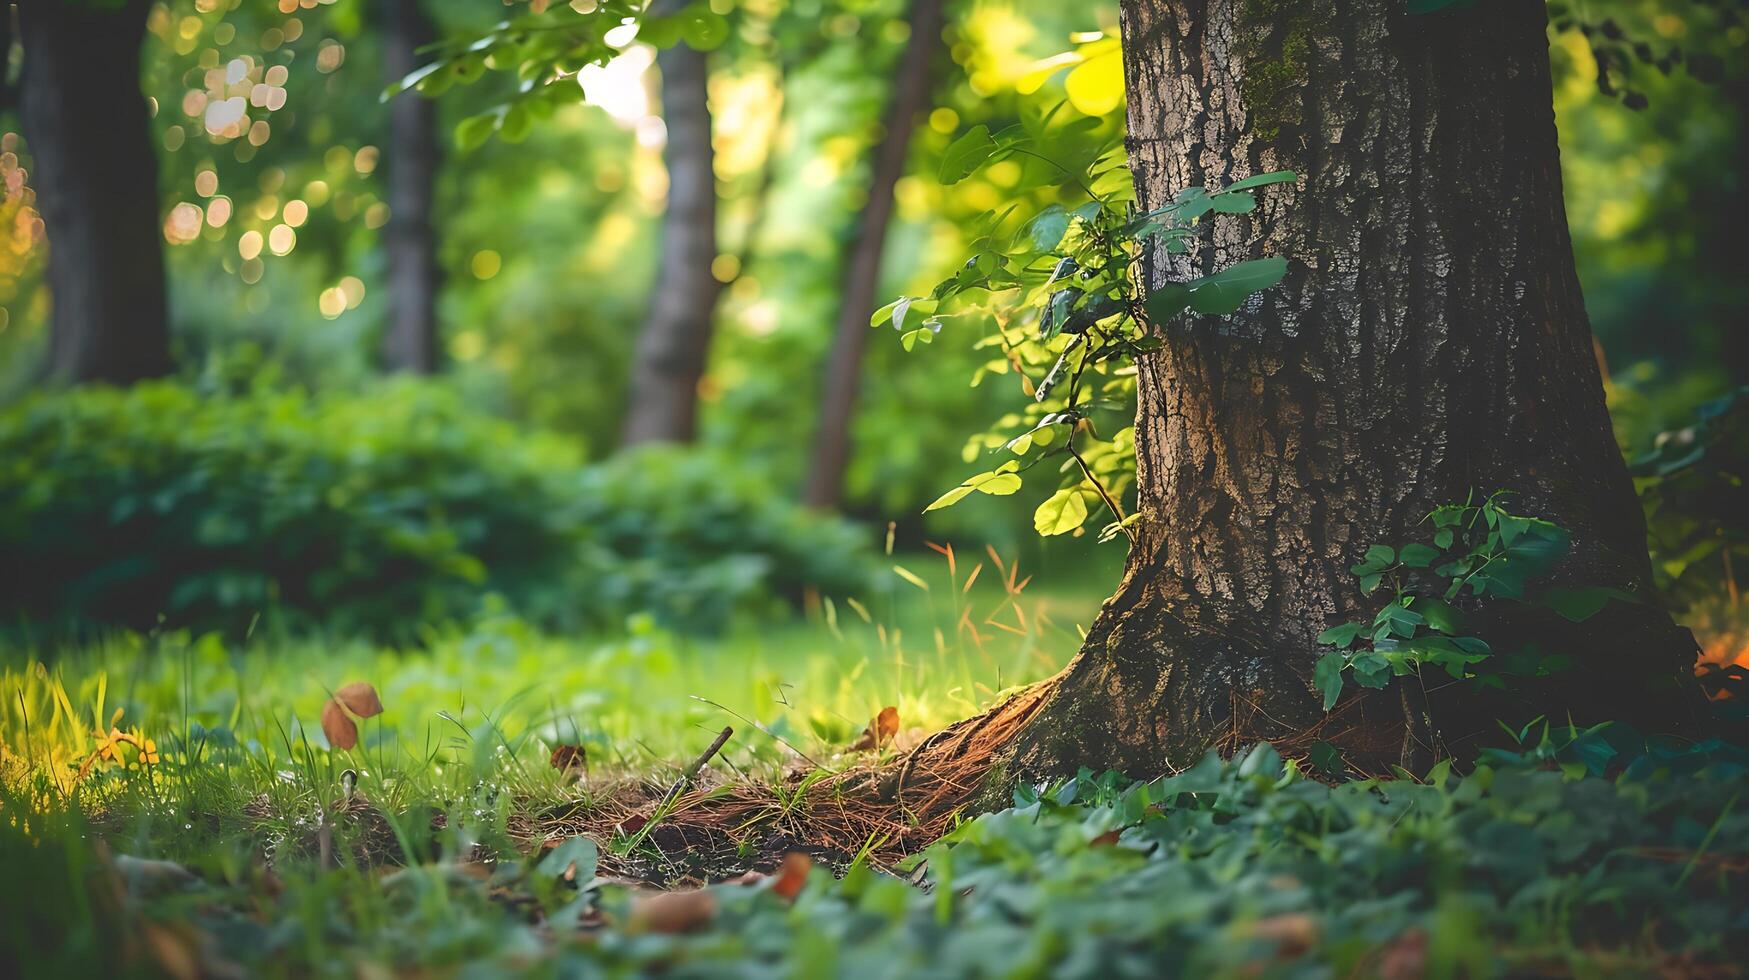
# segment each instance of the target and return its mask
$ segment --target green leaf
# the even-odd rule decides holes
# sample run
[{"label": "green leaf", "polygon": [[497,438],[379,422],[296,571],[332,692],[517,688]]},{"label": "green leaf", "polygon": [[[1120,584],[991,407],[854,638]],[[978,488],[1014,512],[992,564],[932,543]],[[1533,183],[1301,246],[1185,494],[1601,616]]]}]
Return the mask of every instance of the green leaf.
[{"label": "green leaf", "polygon": [[1394,549],[1386,545],[1375,545],[1370,547],[1365,554],[1364,559],[1367,564],[1377,566],[1386,566],[1396,561],[1398,555]]},{"label": "green leaf", "polygon": [[997,146],[986,125],[980,124],[952,142],[944,152],[939,173],[940,183],[951,185],[964,179],[980,167],[996,151]]},{"label": "green leaf", "polygon": [[952,505],[973,492],[980,492],[996,496],[1009,495],[1019,490],[1022,484],[1021,477],[1015,472],[1016,466],[1011,460],[994,470],[972,476],[934,501],[925,509],[925,513]]},{"label": "green leaf", "polygon": [[970,495],[974,488],[965,484],[961,484],[942,495],[925,508],[925,513],[950,506]]},{"label": "green leaf", "polygon": [[1333,651],[1322,656],[1315,664],[1313,678],[1314,688],[1322,693],[1324,710],[1329,711],[1337,701],[1343,686],[1342,670],[1346,661],[1345,654]]},{"label": "green leaf", "polygon": [[1227,193],[1223,192],[1210,196],[1214,212],[1233,214],[1248,213],[1256,208],[1256,199],[1248,193]]},{"label": "green leaf", "polygon": [[1070,222],[1070,214],[1060,205],[1052,204],[1035,216],[1029,226],[1030,237],[1036,249],[1041,252],[1051,252],[1057,247],[1066,233]]},{"label": "green leaf", "polygon": [[1083,294],[1079,287],[1069,286],[1051,294],[1041,315],[1039,333],[1040,339],[1047,339],[1062,331],[1068,320],[1074,304]]},{"label": "green leaf", "polygon": [[541,859],[536,866],[536,872],[551,877],[560,877],[575,864],[573,880],[584,887],[595,877],[598,860],[598,849],[592,840],[582,836],[573,836],[556,846]]},{"label": "green leaf", "polygon": [[729,36],[729,27],[727,19],[711,10],[707,4],[696,4],[680,16],[680,29],[682,37],[690,47],[700,51],[708,51],[720,46]]},{"label": "green leaf", "polygon": [[428,96],[435,96],[443,94],[453,82],[453,76],[444,70],[445,64],[440,61],[425,65],[406,75],[398,82],[390,86],[381,97],[384,102],[403,91],[414,89]]},{"label": "green leaf", "polygon": [[1316,642],[1322,645],[1331,645],[1341,649],[1346,649],[1364,632],[1365,626],[1360,623],[1348,623],[1325,630],[1316,637]]},{"label": "green leaf", "polygon": [[502,139],[511,143],[518,143],[525,139],[533,125],[533,117],[527,106],[518,102],[507,109],[499,125],[499,134]]},{"label": "green leaf", "polygon": [[1412,568],[1427,568],[1441,553],[1435,548],[1419,543],[1411,543],[1402,548],[1399,556],[1403,565]]},{"label": "green leaf", "polygon": [[890,306],[889,316],[895,330],[903,331],[909,328],[909,318],[913,315],[918,316],[920,322],[935,312],[939,304],[933,300],[914,297],[903,297]]},{"label": "green leaf", "polygon": [[1150,323],[1155,326],[1162,326],[1174,317],[1188,309],[1190,305],[1190,289],[1186,284],[1173,282],[1166,284],[1150,293],[1145,302],[1145,309]]},{"label": "green leaf", "polygon": [[498,114],[493,112],[489,112],[467,117],[457,125],[455,133],[456,142],[459,148],[465,151],[474,149],[484,144],[498,124]]},{"label": "green leaf", "polygon": [[1414,600],[1414,608],[1424,616],[1427,624],[1432,629],[1450,636],[1462,631],[1464,620],[1460,611],[1449,603],[1437,598],[1419,597]]},{"label": "green leaf", "polygon": [[1018,491],[1022,485],[1022,479],[1015,473],[997,473],[987,480],[978,483],[973,487],[977,491],[988,495],[999,496],[1010,495]]},{"label": "green leaf", "polygon": [[1203,277],[1190,283],[1190,308],[1196,312],[1208,314],[1229,314],[1238,310],[1248,296],[1281,281],[1287,269],[1287,260],[1277,257],[1240,262],[1210,276]]},{"label": "green leaf", "polygon": [[1042,536],[1053,536],[1071,531],[1081,526],[1088,516],[1087,502],[1083,492],[1078,486],[1059,490],[1035,509],[1034,520],[1035,530]]},{"label": "green leaf", "polygon": [[1371,573],[1361,577],[1359,584],[1363,593],[1370,594],[1378,588],[1382,580],[1382,573]]},{"label": "green leaf", "polygon": [[1389,680],[1391,669],[1391,663],[1386,657],[1376,652],[1363,652],[1355,656],[1352,662],[1352,666],[1356,682],[1363,687],[1374,689],[1383,688]]},{"label": "green leaf", "polygon": [[1291,182],[1297,181],[1297,174],[1292,171],[1276,171],[1247,177],[1226,186],[1223,193],[1247,190],[1272,184]]},{"label": "green leaf", "polygon": [[902,298],[891,302],[880,308],[871,315],[870,322],[870,327],[878,327],[890,321],[899,304],[906,299]]}]

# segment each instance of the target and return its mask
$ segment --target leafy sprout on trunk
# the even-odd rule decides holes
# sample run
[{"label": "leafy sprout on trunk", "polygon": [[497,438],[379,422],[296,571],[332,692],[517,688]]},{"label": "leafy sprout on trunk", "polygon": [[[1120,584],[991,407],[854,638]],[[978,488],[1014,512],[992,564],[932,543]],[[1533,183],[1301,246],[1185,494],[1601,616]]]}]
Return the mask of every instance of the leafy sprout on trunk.
[{"label": "leafy sprout on trunk", "polygon": [[1136,519],[1120,502],[1134,485],[1134,405],[1136,360],[1163,344],[1168,330],[1186,314],[1224,315],[1238,311],[1250,296],[1279,282],[1288,269],[1285,257],[1245,260],[1200,277],[1162,282],[1146,273],[1157,256],[1191,256],[1203,243],[1210,214],[1244,214],[1256,209],[1255,189],[1298,179],[1289,171],[1256,174],[1216,190],[1188,187],[1162,206],[1140,210],[1122,145],[1105,145],[1082,167],[1065,162],[1084,121],[1051,127],[1062,105],[1043,116],[993,134],[981,124],[957,138],[944,153],[939,177],[946,184],[957,183],[982,168],[1013,160],[1041,183],[1060,183],[1068,203],[1052,203],[1025,220],[1016,220],[1016,206],[986,214],[971,257],[926,296],[904,296],[873,313],[871,326],[892,325],[906,351],[932,343],[949,318],[977,323],[986,331],[975,343],[995,355],[973,375],[974,387],[988,374],[1016,374],[1028,402],[973,439],[966,455],[999,451],[1011,457],[949,489],[926,509],[947,507],[973,494],[1008,495],[1022,489],[1023,475],[1037,468],[1057,472],[1057,488],[1034,512],[1034,527],[1042,536],[1077,532],[1103,514],[1102,541],[1129,534]]}]

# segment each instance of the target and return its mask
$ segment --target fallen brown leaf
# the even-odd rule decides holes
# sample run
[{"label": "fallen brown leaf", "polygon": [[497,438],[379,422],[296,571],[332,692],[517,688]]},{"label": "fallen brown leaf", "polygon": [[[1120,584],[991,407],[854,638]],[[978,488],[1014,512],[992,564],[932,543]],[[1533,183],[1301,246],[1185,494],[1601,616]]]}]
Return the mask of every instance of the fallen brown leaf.
[{"label": "fallen brown leaf", "polygon": [[358,730],[356,724],[336,700],[330,700],[324,704],[321,715],[321,726],[331,746],[341,750],[350,750],[356,746],[358,739]]},{"label": "fallen brown leaf", "polygon": [[709,923],[717,912],[717,903],[714,895],[704,890],[661,892],[635,901],[631,913],[631,924],[635,930],[671,934],[693,931]]},{"label": "fallen brown leaf", "polygon": [[851,751],[868,751],[880,748],[892,740],[899,730],[900,724],[898,709],[894,706],[888,706],[883,708],[862,734],[858,741],[851,746]]},{"label": "fallen brown leaf", "polygon": [[771,890],[784,899],[793,901],[804,886],[814,863],[811,857],[805,853],[793,851],[785,855]]},{"label": "fallen brown leaf", "polygon": [[549,761],[552,768],[567,774],[577,771],[587,775],[587,758],[585,750],[581,745],[569,744],[559,744],[552,750]]},{"label": "fallen brown leaf", "polygon": [[1412,927],[1400,935],[1384,948],[1378,964],[1377,976],[1382,980],[1418,980],[1426,974],[1426,963],[1428,948],[1428,935],[1423,929]]},{"label": "fallen brown leaf", "polygon": [[374,685],[364,682],[355,682],[342,686],[335,693],[333,698],[358,717],[367,718],[382,713],[384,709]]},{"label": "fallen brown leaf", "polygon": [[1313,916],[1302,913],[1285,913],[1253,921],[1244,930],[1244,936],[1275,941],[1278,945],[1277,954],[1282,957],[1298,956],[1316,945],[1320,937],[1319,923]]}]

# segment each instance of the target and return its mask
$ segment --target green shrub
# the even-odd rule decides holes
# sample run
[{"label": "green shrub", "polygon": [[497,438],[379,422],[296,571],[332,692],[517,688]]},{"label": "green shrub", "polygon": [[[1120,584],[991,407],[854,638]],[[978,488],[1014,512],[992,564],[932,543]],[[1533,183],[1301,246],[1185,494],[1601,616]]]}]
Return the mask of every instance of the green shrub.
[{"label": "green shrub", "polygon": [[727,455],[653,445],[587,469],[575,501],[592,535],[586,550],[588,575],[609,609],[651,608],[678,622],[716,622],[757,598],[746,586],[758,582],[768,596],[796,601],[808,587],[839,595],[864,591],[872,582],[864,532],[848,522],[805,511]]},{"label": "green shrub", "polygon": [[55,630],[166,625],[241,631],[262,614],[293,624],[407,639],[421,624],[470,617],[487,594],[498,593],[518,612],[557,627],[616,620],[640,608],[681,624],[715,622],[743,607],[814,584],[828,591],[853,590],[864,583],[856,531],[809,517],[711,463],[669,452],[588,469],[574,445],[473,412],[441,384],[400,381],[357,394],[310,395],[292,390],[216,398],[170,383],[36,395],[0,412],[0,542],[15,580],[0,599],[0,618]]},{"label": "green shrub", "polygon": [[1749,386],[1702,405],[1687,426],[1658,434],[1650,450],[1632,461],[1647,519],[1652,555],[1661,586],[1678,605],[1690,606],[1717,592],[1723,582],[1735,594],[1739,587],[1738,566],[1749,568]]}]

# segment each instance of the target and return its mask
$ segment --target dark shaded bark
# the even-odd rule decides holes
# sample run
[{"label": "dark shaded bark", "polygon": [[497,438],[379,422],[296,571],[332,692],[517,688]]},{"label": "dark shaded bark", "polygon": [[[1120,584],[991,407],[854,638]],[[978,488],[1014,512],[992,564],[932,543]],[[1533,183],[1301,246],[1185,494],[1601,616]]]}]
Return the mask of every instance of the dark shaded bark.
[{"label": "dark shaded bark", "polygon": [[47,276],[53,304],[47,372],[59,381],[125,383],[166,374],[172,369],[155,149],[151,138],[149,109],[139,86],[148,1],[132,0],[115,5],[47,0],[24,0],[18,4],[18,29],[23,55],[18,96],[25,138],[34,161],[32,177],[49,244]]},{"label": "dark shaded bark", "polygon": [[717,201],[708,96],[708,56],[683,44],[663,51],[658,57],[667,141],[664,153],[669,182],[662,232],[660,268],[647,318],[635,350],[623,444],[628,447],[652,441],[691,442],[695,435],[699,383],[707,366],[715,309],[722,288],[710,269],[717,254]]},{"label": "dark shaded bark", "polygon": [[875,306],[885,244],[895,204],[895,185],[904,173],[917,116],[927,107],[933,80],[932,64],[940,50],[944,19],[943,0],[913,0],[909,14],[910,34],[896,69],[893,94],[884,122],[884,133],[873,158],[866,201],[855,233],[842,284],[840,310],[822,387],[821,416],[803,502],[817,508],[837,508],[842,498],[844,477],[852,449],[851,428],[855,413],[870,316]]},{"label": "dark shaded bark", "polygon": [[1182,187],[1219,185],[1260,171],[1296,169],[1302,182],[1264,191],[1256,213],[1215,217],[1210,247],[1196,258],[1150,255],[1148,276],[1155,283],[1270,253],[1291,259],[1289,278],[1228,319],[1197,318],[1160,330],[1164,346],[1139,364],[1137,537],[1119,591],[1102,609],[1080,653],[1010,747],[1009,774],[1117,768],[1142,776],[1190,762],[1210,744],[1326,737],[1369,764],[1424,764],[1435,752],[1460,754],[1501,715],[1625,719],[1656,728],[1681,723],[1691,704],[1680,679],[1693,667],[1694,640],[1655,606],[1614,603],[1584,625],[1534,616],[1496,624],[1515,638],[1574,656],[1580,668],[1489,701],[1465,684],[1407,677],[1380,694],[1350,697],[1327,717],[1311,684],[1319,631],[1376,610],[1348,570],[1369,546],[1425,539],[1415,525],[1437,505],[1496,490],[1517,491],[1516,511],[1551,519],[1573,532],[1573,550],[1547,584],[1614,587],[1650,596],[1643,518],[1611,431],[1567,234],[1541,4],[1484,0],[1471,9],[1414,17],[1389,0],[1128,0],[1122,6],[1131,156],[1142,208],[1157,206]]},{"label": "dark shaded bark", "polygon": [[[441,281],[433,223],[436,177],[440,161],[435,102],[412,90],[398,94],[390,103],[386,163],[390,216],[385,235],[388,295],[388,323],[382,346],[384,364],[391,369],[424,374],[434,373],[441,359],[437,304]],[[417,50],[435,39],[434,29],[419,0],[386,0],[384,64],[390,81],[399,80],[420,66]]]}]

